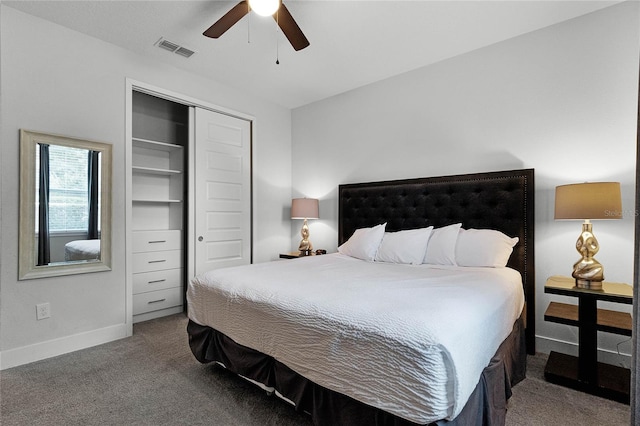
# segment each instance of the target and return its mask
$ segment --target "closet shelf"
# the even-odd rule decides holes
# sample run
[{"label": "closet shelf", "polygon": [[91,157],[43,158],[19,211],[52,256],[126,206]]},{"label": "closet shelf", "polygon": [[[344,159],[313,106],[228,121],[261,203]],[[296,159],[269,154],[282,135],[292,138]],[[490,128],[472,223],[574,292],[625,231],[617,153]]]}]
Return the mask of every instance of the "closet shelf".
[{"label": "closet shelf", "polygon": [[180,170],[176,170],[168,169],[156,168],[137,166],[133,166],[131,170],[135,173],[147,174],[162,175],[178,175],[183,172]]},{"label": "closet shelf", "polygon": [[153,149],[167,151],[171,151],[181,149],[184,147],[181,145],[174,144],[163,142],[138,138],[132,138],[133,146],[137,147],[149,149]]},{"label": "closet shelf", "polygon": [[131,200],[135,203],[156,204],[169,204],[182,203],[182,200],[176,199],[135,199]]}]

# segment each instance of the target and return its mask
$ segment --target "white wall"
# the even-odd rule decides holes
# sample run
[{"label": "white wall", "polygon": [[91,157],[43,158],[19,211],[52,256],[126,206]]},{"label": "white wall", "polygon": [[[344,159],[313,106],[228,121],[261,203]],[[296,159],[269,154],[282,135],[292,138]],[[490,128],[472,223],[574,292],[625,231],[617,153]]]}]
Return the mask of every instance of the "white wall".
[{"label": "white wall", "polygon": [[[254,231],[254,260],[258,262],[277,258],[279,252],[290,250],[290,220],[283,214],[290,202],[291,162],[291,110],[249,96],[213,81],[183,71],[18,11],[0,4],[0,48],[2,60],[0,66],[1,155],[0,300],[0,367],[3,368],[125,336],[126,331],[125,298],[125,99],[125,79],[129,78],[256,117],[256,136],[254,140],[254,184],[257,225]],[[95,140],[113,144],[113,259],[111,272],[22,281],[17,281],[19,142],[18,132],[20,128]],[[35,304],[50,301],[52,318],[36,322]]]},{"label": "white wall", "polygon": [[[610,180],[622,182],[624,217],[621,221],[599,221],[593,227],[602,248],[597,257],[604,266],[607,280],[632,283],[633,260],[635,161],[639,50],[639,2],[628,2],[463,55],[293,110],[293,195],[320,198],[320,220],[310,222],[311,239],[315,247],[335,251],[337,243],[337,185],[346,183],[534,167],[536,183],[536,287],[538,349],[548,351],[551,347],[566,346],[575,350],[576,328],[543,322],[543,314],[549,301],[559,299],[543,293],[546,277],[556,274],[570,275],[573,263],[579,258],[574,246],[581,228],[579,222],[554,222],[553,217],[554,190],[556,185],[586,181]],[[601,348],[614,352],[624,337],[608,335],[601,340]],[[299,223],[292,226],[292,244],[297,244]],[[628,341],[619,348],[629,354],[631,345]]]}]

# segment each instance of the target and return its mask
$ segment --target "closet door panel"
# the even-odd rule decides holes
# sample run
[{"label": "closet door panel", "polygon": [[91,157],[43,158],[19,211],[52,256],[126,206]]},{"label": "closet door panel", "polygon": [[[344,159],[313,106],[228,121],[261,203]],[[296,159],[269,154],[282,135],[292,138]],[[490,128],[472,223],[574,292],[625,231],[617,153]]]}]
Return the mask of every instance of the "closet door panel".
[{"label": "closet door panel", "polygon": [[197,238],[195,246],[195,274],[214,269],[251,263],[251,125],[249,121],[201,109],[196,109],[195,120],[195,180],[195,227]]}]

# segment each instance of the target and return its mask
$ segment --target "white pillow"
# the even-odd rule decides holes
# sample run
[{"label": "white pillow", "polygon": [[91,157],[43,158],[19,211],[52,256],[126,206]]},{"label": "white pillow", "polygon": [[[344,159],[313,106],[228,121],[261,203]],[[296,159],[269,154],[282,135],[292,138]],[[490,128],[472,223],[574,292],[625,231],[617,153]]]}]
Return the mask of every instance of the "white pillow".
[{"label": "white pillow", "polygon": [[377,252],[385,232],[386,223],[369,228],[363,228],[357,229],[349,239],[338,248],[338,252],[346,255],[368,261],[374,261]]},{"label": "white pillow", "polygon": [[422,264],[425,254],[429,237],[433,228],[431,225],[430,227],[417,229],[394,232],[385,232],[381,243],[376,254],[375,261],[382,262],[409,264]]},{"label": "white pillow", "polygon": [[456,247],[456,261],[459,266],[500,267],[505,267],[513,250],[513,248],[520,240],[516,237],[512,238],[499,231],[486,229],[471,229],[467,230],[461,229],[458,237],[458,241]]},{"label": "white pillow", "polygon": [[456,265],[455,249],[459,231],[461,227],[461,222],[443,227],[434,229],[431,233],[423,263],[429,264],[446,265]]}]

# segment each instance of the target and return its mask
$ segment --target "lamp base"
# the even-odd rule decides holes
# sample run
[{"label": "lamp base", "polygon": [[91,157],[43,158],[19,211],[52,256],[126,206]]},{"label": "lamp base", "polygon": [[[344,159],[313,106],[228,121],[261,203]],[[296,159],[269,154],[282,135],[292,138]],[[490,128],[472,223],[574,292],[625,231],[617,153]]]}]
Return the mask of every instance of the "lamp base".
[{"label": "lamp base", "polygon": [[298,250],[301,252],[309,252],[313,251],[313,247],[310,241],[308,240],[302,240],[300,243]]},{"label": "lamp base", "polygon": [[576,243],[576,249],[583,257],[573,265],[573,271],[572,276],[576,281],[576,287],[584,289],[597,290],[602,290],[602,282],[604,279],[604,267],[593,257],[599,250],[599,244],[592,232],[592,224],[586,219],[582,226],[582,232]]},{"label": "lamp base", "polygon": [[576,287],[579,288],[583,289],[599,291],[603,289],[602,286],[602,281],[593,281],[580,279],[576,279],[575,281],[576,283]]},{"label": "lamp base", "polygon": [[311,243],[308,238],[309,236],[309,230],[308,226],[307,219],[304,219],[304,222],[302,227],[301,230],[302,239],[299,245],[299,250],[302,254],[304,252],[308,252],[310,253],[313,249],[313,247]]}]

